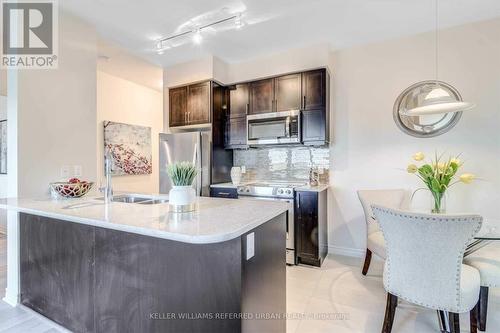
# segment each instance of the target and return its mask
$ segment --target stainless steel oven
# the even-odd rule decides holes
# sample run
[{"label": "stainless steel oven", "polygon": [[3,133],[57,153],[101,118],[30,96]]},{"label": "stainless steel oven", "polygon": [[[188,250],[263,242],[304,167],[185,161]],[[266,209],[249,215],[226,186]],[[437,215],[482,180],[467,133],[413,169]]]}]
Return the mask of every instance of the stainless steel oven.
[{"label": "stainless steel oven", "polygon": [[247,144],[252,146],[259,145],[289,144],[294,143],[300,143],[301,139],[300,120],[300,111],[298,110],[291,111],[275,112],[262,114],[250,115],[247,116],[247,126],[248,132]]},{"label": "stainless steel oven", "polygon": [[263,182],[261,181],[239,186],[237,187],[238,199],[257,200],[266,200],[283,201],[288,204],[288,210],[286,226],[286,261],[288,265],[296,265],[295,236],[294,205],[295,192],[294,191],[294,187],[306,185],[302,183],[292,182],[277,182],[269,181]]},{"label": "stainless steel oven", "polygon": [[286,225],[286,261],[287,265],[295,265],[295,242],[294,207],[294,199],[279,198],[265,197],[257,197],[241,195],[237,198],[245,200],[260,200],[283,201],[288,204],[288,211]]}]

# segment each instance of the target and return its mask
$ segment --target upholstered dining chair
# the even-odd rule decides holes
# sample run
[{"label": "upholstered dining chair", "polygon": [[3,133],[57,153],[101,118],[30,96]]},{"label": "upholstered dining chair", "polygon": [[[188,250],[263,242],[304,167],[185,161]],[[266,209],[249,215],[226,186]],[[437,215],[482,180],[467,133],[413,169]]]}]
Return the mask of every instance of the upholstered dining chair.
[{"label": "upholstered dining chair", "polygon": [[490,244],[464,258],[464,263],[473,267],[479,270],[481,281],[481,286],[479,300],[470,314],[471,332],[476,333],[478,329],[481,331],[486,331],[486,326],[488,307],[488,298],[489,288],[500,287],[500,245],[496,244]]},{"label": "upholstered dining chair", "polygon": [[381,227],[386,243],[386,251],[387,255],[383,275],[384,286],[388,294],[385,317],[382,332],[391,333],[397,304],[399,298],[420,306],[439,311],[441,317],[448,313],[450,328],[451,333],[460,333],[459,314],[469,312],[478,302],[480,287],[480,276],[478,270],[462,263],[465,250],[467,246],[481,227],[482,219],[479,215],[442,215],[414,213],[378,206],[372,206],[373,211]]},{"label": "upholstered dining chair", "polygon": [[387,207],[404,209],[409,207],[409,191],[402,189],[384,189],[380,190],[359,190],[357,193],[364,211],[365,218],[367,229],[367,235],[365,260],[361,274],[366,275],[368,272],[372,256],[372,252],[382,259],[386,258],[385,242],[382,233],[378,224],[374,217],[371,207],[372,204],[381,205]]}]

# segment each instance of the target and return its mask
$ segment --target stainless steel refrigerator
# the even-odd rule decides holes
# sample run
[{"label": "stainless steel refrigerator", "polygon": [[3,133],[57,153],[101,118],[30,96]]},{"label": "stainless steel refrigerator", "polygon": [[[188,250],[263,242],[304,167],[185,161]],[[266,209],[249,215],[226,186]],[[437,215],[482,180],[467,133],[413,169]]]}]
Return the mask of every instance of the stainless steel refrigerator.
[{"label": "stainless steel refrigerator", "polygon": [[213,130],[208,130],[176,133],[174,134],[160,134],[160,140],[159,149],[160,193],[167,194],[173,186],[166,172],[167,165],[178,162],[187,161],[192,162],[198,170],[198,174],[195,180],[195,188],[198,196],[210,196],[210,184],[220,183],[230,181],[230,172],[233,162],[232,151],[224,149],[223,142],[222,145],[216,137],[214,141]]}]

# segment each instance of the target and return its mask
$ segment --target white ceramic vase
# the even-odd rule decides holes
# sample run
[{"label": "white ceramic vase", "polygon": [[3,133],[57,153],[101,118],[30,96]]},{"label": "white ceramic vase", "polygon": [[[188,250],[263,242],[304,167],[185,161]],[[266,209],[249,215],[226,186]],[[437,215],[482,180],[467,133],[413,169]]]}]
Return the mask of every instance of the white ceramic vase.
[{"label": "white ceramic vase", "polygon": [[184,212],[193,210],[194,205],[196,200],[196,193],[195,189],[191,186],[173,186],[169,193],[169,203],[171,207],[173,207],[174,211]]},{"label": "white ceramic vase", "polygon": [[233,184],[235,185],[239,185],[241,181],[242,173],[241,168],[239,167],[232,167],[231,170],[231,179]]}]

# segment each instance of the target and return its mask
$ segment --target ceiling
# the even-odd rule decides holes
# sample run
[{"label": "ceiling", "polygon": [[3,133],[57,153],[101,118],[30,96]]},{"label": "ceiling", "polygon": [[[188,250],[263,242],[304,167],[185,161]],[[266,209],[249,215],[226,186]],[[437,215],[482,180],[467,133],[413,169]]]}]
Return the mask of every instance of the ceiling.
[{"label": "ceiling", "polygon": [[[432,30],[435,24],[435,0],[208,0],[150,0],[134,1],[112,0],[65,0],[59,2],[63,8],[93,24],[101,35],[144,59],[164,67],[175,64],[213,55],[227,62],[238,62],[266,54],[319,43],[329,43],[334,50],[385,40]],[[244,10],[243,19],[246,25],[238,30],[231,25],[218,25],[215,31],[204,32],[203,42],[198,45],[188,42],[159,55],[154,51],[155,40],[181,32],[189,21],[212,16],[222,10],[232,13]],[[500,17],[500,0],[439,0],[441,28]]]}]

